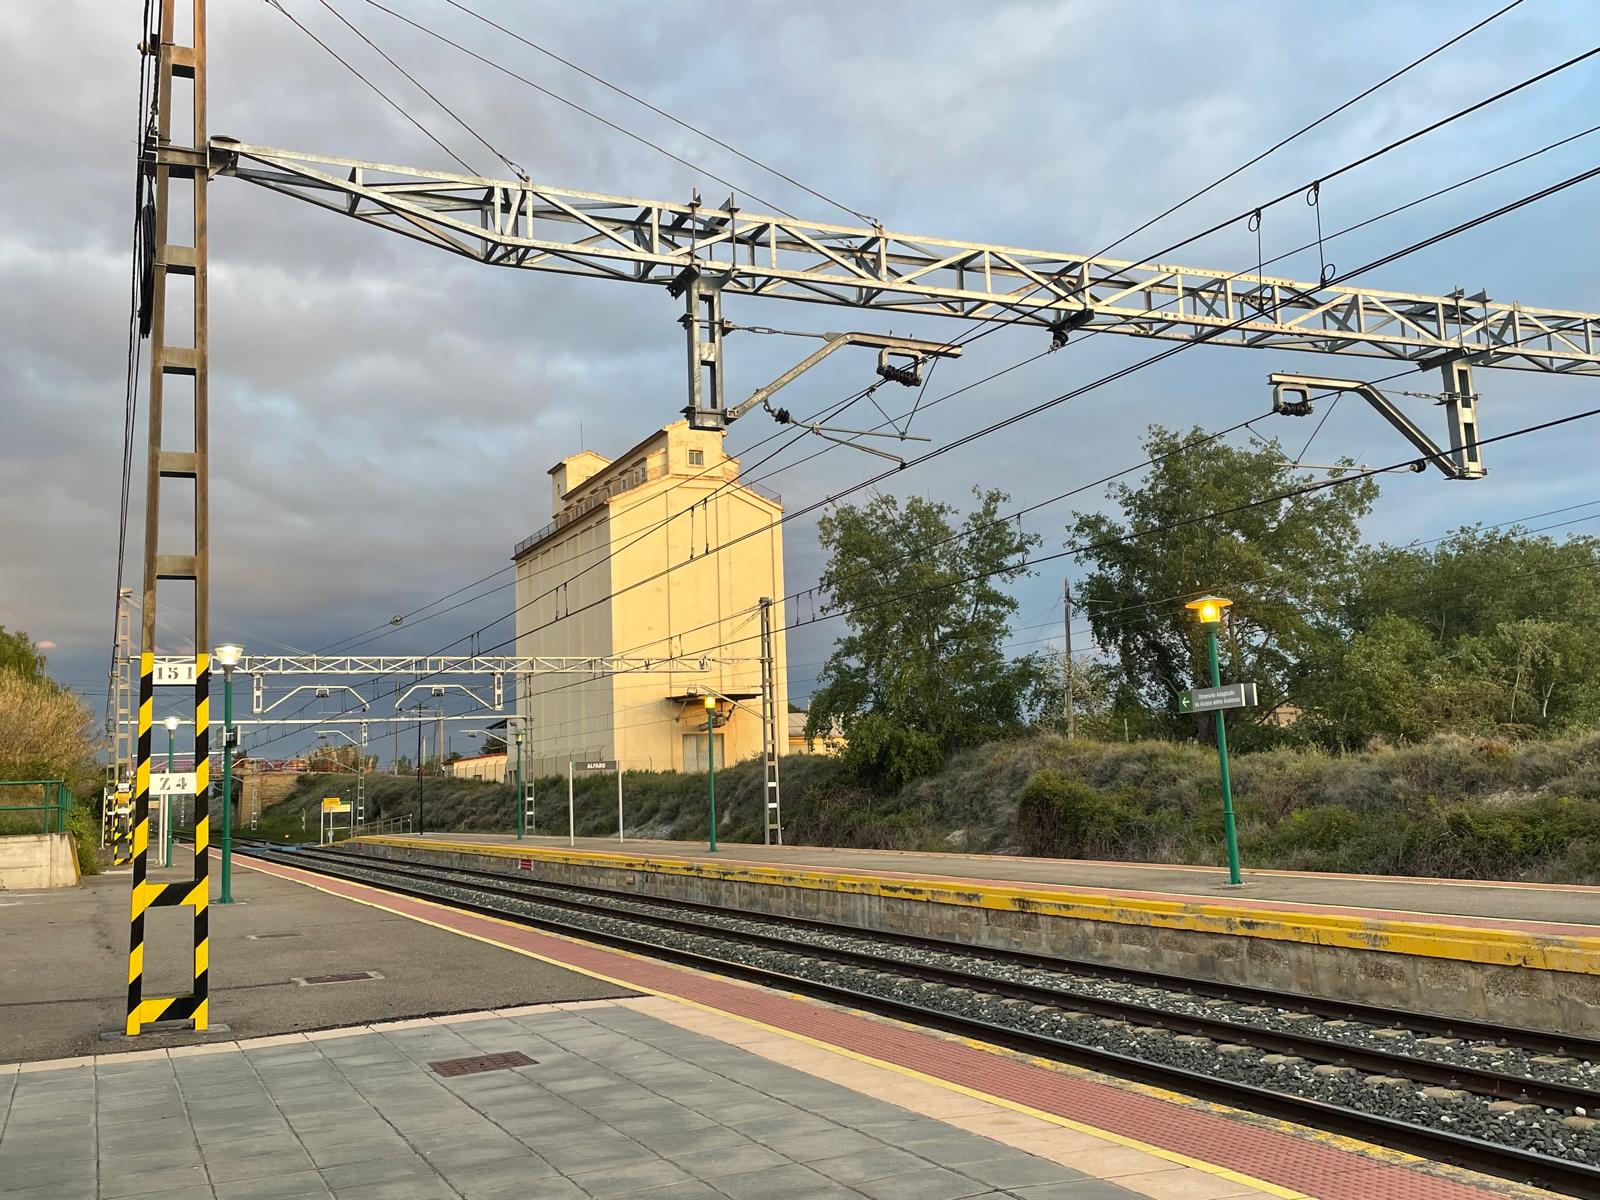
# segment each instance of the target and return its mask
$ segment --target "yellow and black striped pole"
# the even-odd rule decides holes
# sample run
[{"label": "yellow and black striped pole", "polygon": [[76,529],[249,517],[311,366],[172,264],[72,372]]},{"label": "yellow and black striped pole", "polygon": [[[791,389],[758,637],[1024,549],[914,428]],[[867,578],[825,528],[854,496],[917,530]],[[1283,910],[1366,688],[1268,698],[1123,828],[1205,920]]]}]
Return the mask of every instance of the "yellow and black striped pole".
[{"label": "yellow and black striped pole", "polygon": [[[208,1024],[209,780],[209,695],[210,655],[196,654],[194,691],[195,711],[195,848],[192,880],[156,884],[147,881],[148,828],[154,656],[145,652],[140,659],[138,758],[134,803],[133,878],[130,917],[130,945],[126,1033],[135,1037],[144,1025],[157,1021],[192,1020],[195,1030],[204,1030]],[[193,909],[193,991],[187,996],[145,998],[143,994],[145,915],[150,908],[182,905]]]}]

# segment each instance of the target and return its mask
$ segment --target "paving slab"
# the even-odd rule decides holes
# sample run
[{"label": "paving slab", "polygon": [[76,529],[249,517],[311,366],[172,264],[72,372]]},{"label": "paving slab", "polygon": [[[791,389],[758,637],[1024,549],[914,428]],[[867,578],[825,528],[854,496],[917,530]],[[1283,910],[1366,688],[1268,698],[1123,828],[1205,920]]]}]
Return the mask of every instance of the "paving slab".
[{"label": "paving slab", "polygon": [[[18,1074],[9,1118],[0,1134],[0,1196],[30,1199],[294,1200],[317,1196],[334,1200],[812,1200],[1013,1198],[1002,1179],[1033,1187],[1089,1181],[1082,1171],[949,1125],[633,1009],[606,1005],[574,1013],[555,1010],[383,1031],[365,1028],[338,1037],[272,1045],[237,1044],[206,1058],[168,1056],[131,1066],[110,1054],[88,1065]],[[74,1134],[91,1152],[86,1158],[58,1157],[54,1117],[65,1093],[99,1119],[144,1093],[178,1097],[176,1116],[123,1122],[95,1119]],[[447,1078],[433,1071],[428,1056],[485,1053],[518,1048],[534,1064]],[[953,1137],[977,1143],[973,1171],[944,1164],[904,1146],[939,1145]],[[250,1115],[244,1123],[215,1120],[218,1097],[190,1090],[199,1079],[221,1080]],[[399,1063],[377,1094],[360,1087],[363,1063]],[[1106,1184],[1084,1197],[1124,1200],[1147,1193]],[[315,1078],[326,1096],[283,1086],[291,1073]],[[853,1115],[851,1125],[825,1115],[829,1100]]]}]

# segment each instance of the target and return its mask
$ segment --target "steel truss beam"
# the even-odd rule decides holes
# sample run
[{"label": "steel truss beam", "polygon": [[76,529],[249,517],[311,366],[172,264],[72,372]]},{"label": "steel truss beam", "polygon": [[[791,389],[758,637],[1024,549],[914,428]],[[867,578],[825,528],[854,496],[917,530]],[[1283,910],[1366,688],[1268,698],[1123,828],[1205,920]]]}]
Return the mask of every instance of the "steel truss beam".
[{"label": "steel truss beam", "polygon": [[1075,328],[1178,341],[1209,340],[1217,345],[1343,354],[1427,364],[1460,357],[1478,366],[1600,375],[1600,315],[1456,295],[1438,296],[1318,283],[1165,264],[1147,264],[805,221],[720,207],[615,196],[266,147],[215,137],[210,142],[211,169],[475,260],[494,265],[659,285],[679,292],[709,284],[722,292],[980,321],[996,319],[1052,329],[1059,338]]},{"label": "steel truss beam", "polygon": [[581,674],[611,674],[621,672],[702,672],[712,664],[758,661],[752,659],[688,655],[675,657],[600,656],[570,657],[412,656],[244,656],[235,670],[246,675],[337,675],[378,674],[399,676],[457,674],[488,675]]}]

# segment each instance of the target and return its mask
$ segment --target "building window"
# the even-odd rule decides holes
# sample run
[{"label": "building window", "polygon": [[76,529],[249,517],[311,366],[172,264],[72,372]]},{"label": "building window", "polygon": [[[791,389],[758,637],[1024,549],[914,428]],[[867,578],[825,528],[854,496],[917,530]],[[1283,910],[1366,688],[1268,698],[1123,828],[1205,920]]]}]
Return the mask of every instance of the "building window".
[{"label": "building window", "polygon": [[704,454],[703,450],[695,449],[688,450],[688,462],[690,466],[700,466],[704,465]]}]

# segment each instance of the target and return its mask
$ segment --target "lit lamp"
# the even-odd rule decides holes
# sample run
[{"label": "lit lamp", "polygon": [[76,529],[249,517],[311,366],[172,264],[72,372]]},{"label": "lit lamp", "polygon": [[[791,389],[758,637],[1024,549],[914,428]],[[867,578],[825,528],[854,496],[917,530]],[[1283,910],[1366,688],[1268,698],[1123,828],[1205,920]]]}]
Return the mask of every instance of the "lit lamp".
[{"label": "lit lamp", "polygon": [[704,698],[704,706],[706,715],[708,779],[708,801],[709,829],[708,848],[710,852],[717,852],[717,827],[715,793],[715,754],[713,729],[715,724],[716,698],[708,693]]},{"label": "lit lamp", "polygon": [[[171,797],[169,792],[161,796],[160,806],[162,849],[162,865],[170,868],[172,845]],[[163,721],[168,734],[166,770],[169,776],[174,772],[174,737],[180,723],[178,716],[169,716]]]},{"label": "lit lamp", "polygon": [[231,883],[231,838],[232,816],[231,794],[233,753],[237,736],[233,726],[232,689],[233,672],[243,657],[243,647],[231,643],[217,646],[213,653],[214,659],[223,667],[224,682],[223,785],[220,811],[221,821],[221,878],[218,904],[232,904]]},{"label": "lit lamp", "polygon": [[[1223,806],[1224,826],[1229,872],[1229,883],[1236,886],[1241,883],[1240,866],[1227,746],[1224,711],[1218,708],[1214,716]],[[1230,599],[1207,594],[1186,604],[1186,609],[1193,610],[1207,637],[1210,686],[1220,688],[1220,677],[1218,632],[1225,613],[1232,603]]]}]

